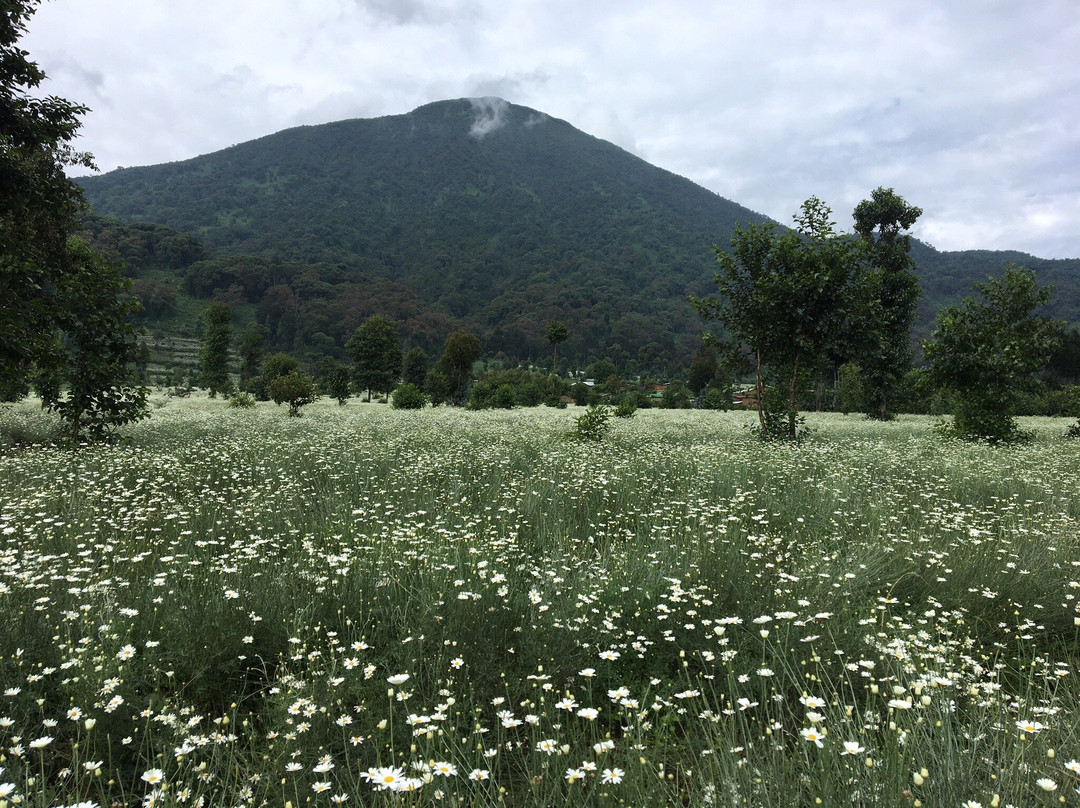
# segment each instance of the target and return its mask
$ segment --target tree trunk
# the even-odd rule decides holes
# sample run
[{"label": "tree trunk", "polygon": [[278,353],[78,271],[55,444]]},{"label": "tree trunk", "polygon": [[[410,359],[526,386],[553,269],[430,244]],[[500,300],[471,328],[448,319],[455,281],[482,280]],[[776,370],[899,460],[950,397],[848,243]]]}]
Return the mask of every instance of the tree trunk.
[{"label": "tree trunk", "polygon": [[788,416],[788,433],[789,440],[794,441],[796,437],[797,389],[797,383],[799,363],[799,356],[797,353],[794,363],[791,377],[789,385]]},{"label": "tree trunk", "polygon": [[762,431],[762,435],[766,435],[765,404],[765,392],[762,374],[762,359],[761,350],[756,351],[756,375],[755,390],[756,402],[759,418],[759,424]]}]

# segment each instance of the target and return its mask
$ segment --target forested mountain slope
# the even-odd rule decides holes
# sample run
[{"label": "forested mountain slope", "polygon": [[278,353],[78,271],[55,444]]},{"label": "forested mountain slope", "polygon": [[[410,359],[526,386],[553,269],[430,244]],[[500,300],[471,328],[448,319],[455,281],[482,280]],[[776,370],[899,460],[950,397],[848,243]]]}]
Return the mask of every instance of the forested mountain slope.
[{"label": "forested mountain slope", "polygon": [[[120,170],[81,180],[97,213],[130,222],[153,222],[196,237],[206,252],[197,260],[176,262],[173,278],[156,277],[195,297],[221,296],[250,309],[278,348],[338,349],[360,321],[379,312],[401,321],[406,339],[431,348],[454,326],[478,332],[488,350],[521,358],[546,356],[545,325],[554,318],[567,322],[571,336],[559,353],[579,362],[605,355],[649,365],[688,358],[703,326],[686,298],[710,292],[714,261],[710,244],[726,244],[736,224],[763,221],[764,217],[545,114],[493,98],[436,102],[402,115],[295,128],[183,162]],[[924,286],[922,330],[926,330],[937,306],[968,294],[972,284],[1012,261],[1028,265],[1059,286],[1058,315],[1080,320],[1080,260],[1047,262],[1021,255],[977,252],[943,254],[921,244],[916,249]],[[844,227],[850,213],[837,210],[836,218]]]}]

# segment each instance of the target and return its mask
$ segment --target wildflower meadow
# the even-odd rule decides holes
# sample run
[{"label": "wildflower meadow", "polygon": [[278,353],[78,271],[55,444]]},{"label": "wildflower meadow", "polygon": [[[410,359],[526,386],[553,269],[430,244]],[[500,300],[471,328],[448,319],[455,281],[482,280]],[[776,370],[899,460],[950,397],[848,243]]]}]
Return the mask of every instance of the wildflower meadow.
[{"label": "wildflower meadow", "polygon": [[[316,402],[295,419],[271,404],[229,410],[221,400],[161,398],[152,419],[124,428],[124,443],[71,450],[40,442],[0,447],[0,807],[13,806],[636,806],[1080,806],[1080,442],[1063,439],[1064,421],[1025,419],[1033,441],[1007,448],[942,440],[927,417],[905,417],[884,425],[855,416],[809,415],[810,436],[799,445],[760,443],[749,431],[754,414],[652,409],[618,421],[602,442],[573,441],[574,409],[396,411],[379,404]],[[0,409],[0,433],[46,435],[51,423],[28,402]]]}]

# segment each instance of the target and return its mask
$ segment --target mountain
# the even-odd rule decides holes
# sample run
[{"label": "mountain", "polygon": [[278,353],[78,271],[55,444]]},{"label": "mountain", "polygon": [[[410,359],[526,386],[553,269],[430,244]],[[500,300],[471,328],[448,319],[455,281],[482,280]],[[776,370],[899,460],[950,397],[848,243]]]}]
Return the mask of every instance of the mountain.
[{"label": "mountain", "polygon": [[[80,180],[96,212],[130,224],[98,223],[96,236],[106,244],[124,242],[123,227],[146,221],[178,232],[171,239],[195,237],[199,249],[156,266],[145,278],[199,298],[223,296],[245,317],[265,325],[274,347],[336,352],[363,318],[381,312],[400,321],[407,340],[433,350],[451,328],[466,327],[481,335],[488,353],[538,359],[549,354],[545,328],[552,319],[565,320],[572,336],[559,352],[579,364],[605,355],[658,370],[669,359],[685,364],[703,327],[686,298],[710,293],[715,262],[710,244],[726,245],[736,224],[766,221],[765,217],[540,112],[492,98],[436,102],[402,115],[295,128],[180,163],[119,170]],[[1040,261],[1029,256],[982,252],[942,253],[920,244],[916,251],[924,285],[924,327],[941,301],[951,302],[970,292],[971,286],[1013,259],[1068,287],[1058,305],[1070,320],[1080,319],[1080,261]]]}]

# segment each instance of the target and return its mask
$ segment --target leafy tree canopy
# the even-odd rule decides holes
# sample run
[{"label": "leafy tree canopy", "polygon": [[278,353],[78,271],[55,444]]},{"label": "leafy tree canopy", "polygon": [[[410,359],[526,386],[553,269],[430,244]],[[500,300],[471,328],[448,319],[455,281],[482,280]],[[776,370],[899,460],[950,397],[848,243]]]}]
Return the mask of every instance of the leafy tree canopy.
[{"label": "leafy tree canopy", "polygon": [[472,377],[472,367],[482,354],[482,348],[479,340],[475,335],[465,331],[455,331],[447,337],[443,353],[435,369],[450,380],[451,399],[456,399]]},{"label": "leafy tree canopy", "polygon": [[857,257],[853,241],[836,233],[830,209],[815,197],[806,201],[794,217],[798,230],[780,232],[771,224],[736,228],[729,251],[714,247],[720,269],[714,278],[720,297],[695,300],[701,316],[719,321],[726,329],[729,343],[749,353],[755,370],[756,399],[759,403],[759,427],[763,438],[797,438],[800,381],[817,372],[848,331],[848,322],[858,305],[853,282],[856,276]]},{"label": "leafy tree canopy", "polygon": [[861,279],[862,308],[856,322],[857,333],[852,335],[855,348],[847,358],[858,361],[863,372],[863,409],[872,417],[883,420],[892,419],[891,402],[902,379],[912,364],[911,333],[917,314],[917,305],[921,290],[915,263],[910,254],[912,238],[903,231],[910,229],[922,213],[921,209],[910,205],[892,190],[879,187],[873,191],[870,199],[859,202],[854,211],[855,230],[859,234],[866,271]]},{"label": "leafy tree canopy", "polygon": [[231,342],[231,314],[228,306],[220,302],[212,302],[203,313],[204,331],[199,357],[200,367],[200,382],[208,390],[211,397],[215,397],[217,393],[227,394],[232,390],[228,369],[229,350]]},{"label": "leafy tree canopy", "polygon": [[130,282],[121,277],[117,268],[81,239],[73,237],[69,242],[66,273],[58,290],[58,322],[51,333],[51,343],[36,359],[37,382],[44,406],[58,413],[70,427],[72,440],[76,444],[85,437],[97,440],[111,438],[119,426],[148,417],[147,390],[138,384],[134,362],[138,352],[137,338],[130,317],[138,308],[138,302],[129,293]]},{"label": "leafy tree canopy", "polygon": [[41,99],[35,93],[47,76],[17,45],[37,4],[34,0],[8,0],[0,12],[0,189],[0,315],[0,363],[9,377],[26,376],[32,363],[50,346],[60,310],[59,292],[63,276],[72,270],[72,260],[81,260],[81,251],[69,252],[67,241],[81,211],[81,190],[65,175],[65,166],[93,166],[90,156],[75,152],[70,145],[78,130],[85,107],[51,96]]},{"label": "leafy tree canopy", "polygon": [[377,315],[370,318],[361,325],[347,343],[346,348],[353,361],[353,374],[359,388],[368,392],[367,401],[371,400],[371,393],[388,394],[396,388],[402,371],[403,357],[396,325],[384,316]]},{"label": "leafy tree canopy", "polygon": [[1014,418],[1018,399],[1035,371],[1043,367],[1059,343],[1064,323],[1034,313],[1053,298],[1049,287],[1037,287],[1033,272],[1024,268],[1010,265],[1001,277],[975,285],[982,298],[968,297],[958,306],[945,307],[939,312],[937,329],[923,347],[931,378],[938,385],[955,391],[957,399],[952,432],[961,437],[988,440],[994,442],[1011,440],[1021,436]]},{"label": "leafy tree canopy", "polygon": [[292,371],[286,374],[277,377],[266,387],[270,398],[278,405],[285,403],[289,405],[288,415],[292,417],[299,417],[301,408],[319,399],[314,382],[308,375],[298,371]]}]

